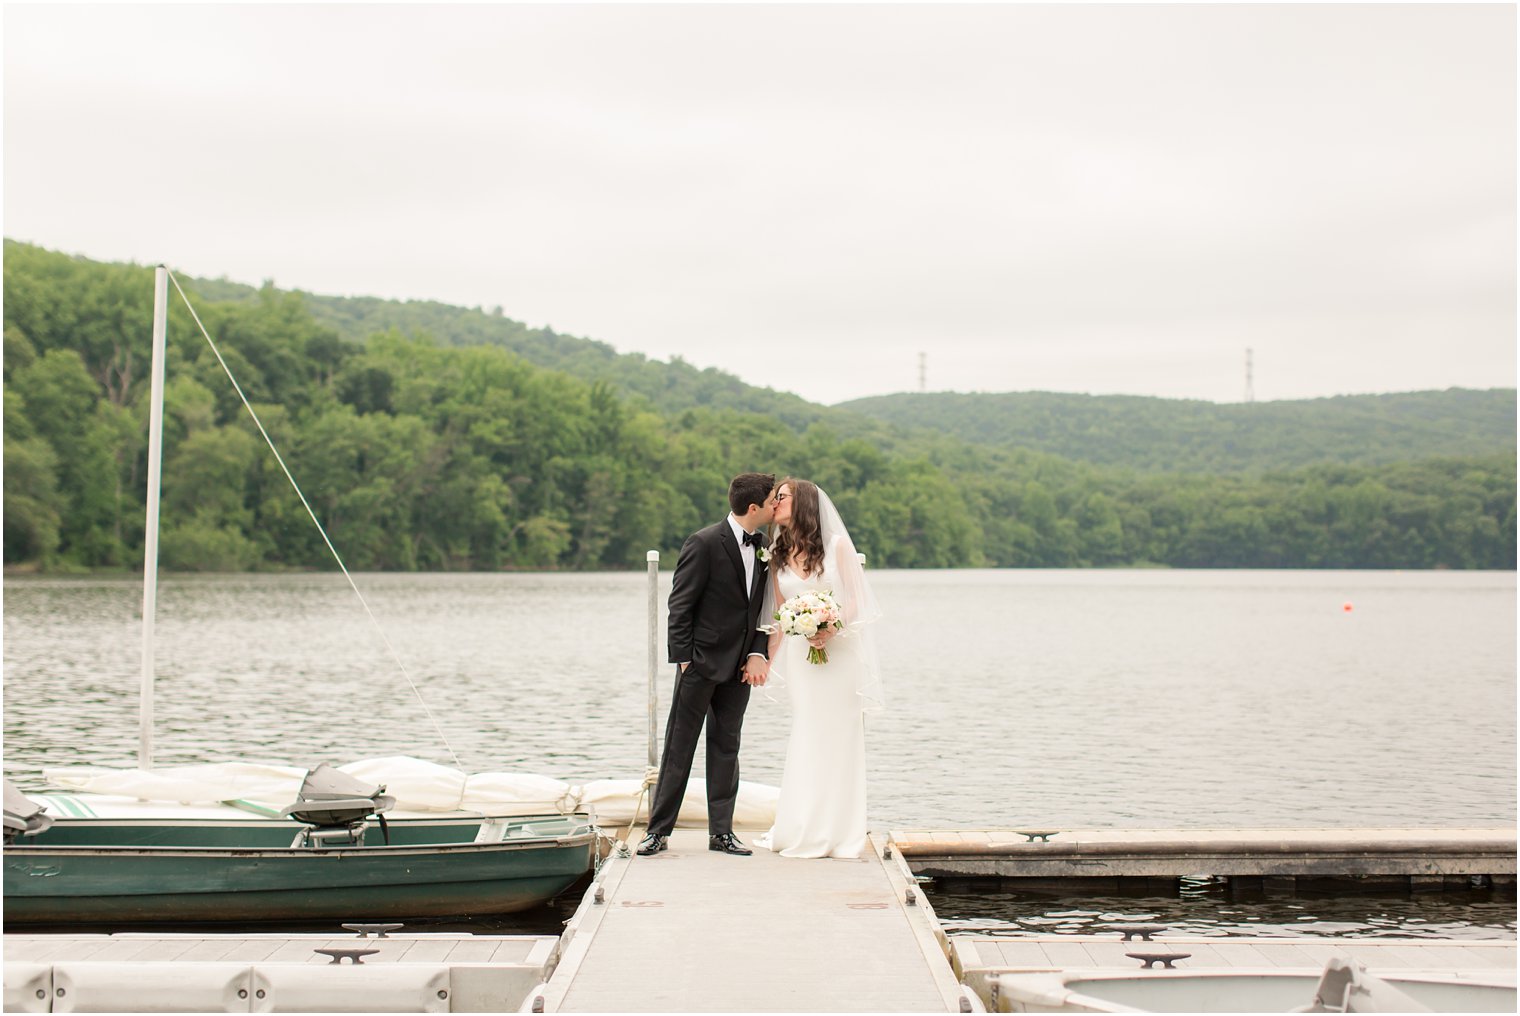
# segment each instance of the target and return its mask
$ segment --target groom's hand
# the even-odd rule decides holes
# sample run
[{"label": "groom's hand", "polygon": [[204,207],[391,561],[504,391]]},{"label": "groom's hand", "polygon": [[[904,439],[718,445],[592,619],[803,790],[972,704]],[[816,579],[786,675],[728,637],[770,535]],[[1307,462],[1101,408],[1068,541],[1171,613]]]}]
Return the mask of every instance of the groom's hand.
[{"label": "groom's hand", "polygon": [[743,673],[741,678],[745,683],[755,687],[763,686],[766,682],[768,674],[769,662],[763,657],[756,655],[751,655],[746,660]]}]

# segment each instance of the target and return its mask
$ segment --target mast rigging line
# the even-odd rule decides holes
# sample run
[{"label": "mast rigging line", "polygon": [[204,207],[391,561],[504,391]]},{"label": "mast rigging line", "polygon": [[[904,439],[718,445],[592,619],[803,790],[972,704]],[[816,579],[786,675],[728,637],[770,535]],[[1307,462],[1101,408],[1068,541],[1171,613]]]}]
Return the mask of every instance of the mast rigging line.
[{"label": "mast rigging line", "polygon": [[199,317],[173,272],[169,270],[168,275],[196,324],[285,475],[386,647],[458,768],[464,772],[464,767],[432,711],[428,706],[400,656],[348,570],[340,555],[240,386],[217,346]]}]

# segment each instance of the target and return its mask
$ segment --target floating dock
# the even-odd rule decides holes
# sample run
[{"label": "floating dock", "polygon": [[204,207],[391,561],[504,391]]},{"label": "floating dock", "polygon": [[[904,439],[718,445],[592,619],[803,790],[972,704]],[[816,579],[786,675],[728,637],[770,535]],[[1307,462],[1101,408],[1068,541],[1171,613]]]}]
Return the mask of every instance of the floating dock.
[{"label": "floating dock", "polygon": [[222,934],[4,935],[4,1011],[9,1012],[272,1012],[514,1012],[552,967],[560,940],[552,936],[489,936],[464,933],[406,934],[400,931],[383,937],[350,935]]},{"label": "floating dock", "polygon": [[[917,882],[917,876],[988,877],[1108,890],[1105,881],[1173,879],[1202,874],[1228,877],[1233,886],[1279,887],[1316,879],[1401,880],[1414,889],[1473,884],[1513,885],[1516,863],[1514,830],[1365,830],[1094,832],[1031,830],[905,831],[869,843],[859,859],[787,859],[762,850],[741,858],[708,851],[705,831],[677,830],[669,850],[653,857],[613,856],[604,863],[561,937],[391,932],[388,937],[346,935],[219,934],[4,935],[5,1011],[605,1012],[972,1011],[997,1008],[999,977],[1052,971],[1139,970],[1140,962],[1175,963],[1179,971],[1203,969],[1318,971],[1331,957],[1351,957],[1375,973],[1430,969],[1513,981],[1516,941],[1474,940],[1190,937],[1126,923],[1106,935],[946,935]],[[1121,941],[1121,934],[1152,935],[1150,940]]]},{"label": "floating dock", "polygon": [[1244,880],[1242,884],[1259,888],[1265,878],[1405,878],[1414,889],[1469,885],[1474,877],[1492,884],[1513,884],[1516,872],[1516,834],[1514,829],[1212,830],[1157,831],[1107,830],[1083,831],[1031,826],[1016,830],[904,830],[891,832],[890,847],[903,855],[914,873],[936,877],[1047,879],[1175,879],[1194,876],[1216,876]]},{"label": "floating dock", "polygon": [[652,856],[610,859],[568,926],[559,966],[534,999],[534,1010],[549,1012],[663,1011],[746,1012],[824,1011],[829,1012],[961,1012],[961,989],[948,963],[944,937],[913,878],[901,865],[883,860],[880,845],[870,841],[860,859],[791,859],[757,849],[752,857],[739,857],[708,851],[705,831],[676,830],[668,851]]}]

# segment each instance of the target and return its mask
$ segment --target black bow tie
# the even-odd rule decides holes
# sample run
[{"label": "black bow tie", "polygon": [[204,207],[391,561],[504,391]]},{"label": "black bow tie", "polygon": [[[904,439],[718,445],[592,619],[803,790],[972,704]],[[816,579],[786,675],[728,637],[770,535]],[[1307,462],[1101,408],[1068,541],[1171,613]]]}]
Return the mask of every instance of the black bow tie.
[{"label": "black bow tie", "polygon": [[758,548],[763,545],[763,537],[759,532],[753,533],[746,533],[742,535],[741,546],[747,546],[752,545]]}]

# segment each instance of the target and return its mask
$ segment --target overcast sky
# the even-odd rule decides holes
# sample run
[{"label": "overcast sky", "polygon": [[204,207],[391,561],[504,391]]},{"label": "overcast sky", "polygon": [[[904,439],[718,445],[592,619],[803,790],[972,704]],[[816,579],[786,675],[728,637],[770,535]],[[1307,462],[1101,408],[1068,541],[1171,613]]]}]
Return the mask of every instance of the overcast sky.
[{"label": "overcast sky", "polygon": [[1245,348],[1254,348],[1257,399],[1516,383],[1516,20],[1511,5],[1271,6],[206,6],[6,6],[4,10],[4,235],[101,260],[163,261],[185,273],[323,292],[502,306],[507,316],[662,359],[678,356],[823,403],[918,388],[918,353],[927,352],[929,390],[1127,393],[1237,401],[1243,397]]}]

